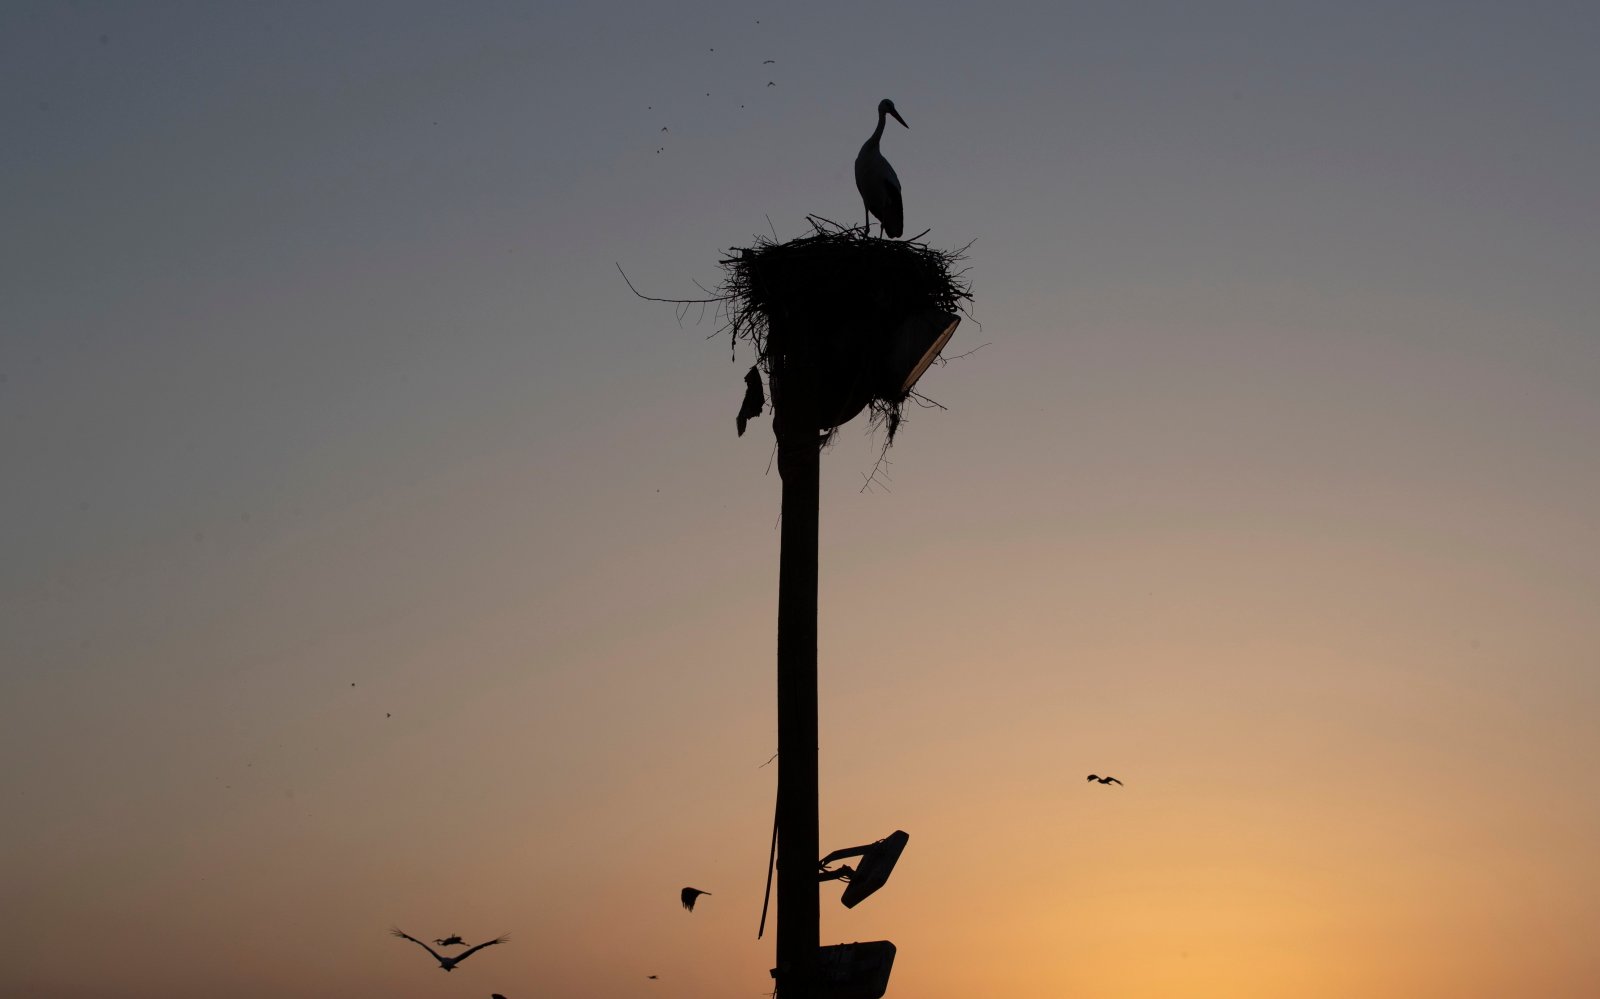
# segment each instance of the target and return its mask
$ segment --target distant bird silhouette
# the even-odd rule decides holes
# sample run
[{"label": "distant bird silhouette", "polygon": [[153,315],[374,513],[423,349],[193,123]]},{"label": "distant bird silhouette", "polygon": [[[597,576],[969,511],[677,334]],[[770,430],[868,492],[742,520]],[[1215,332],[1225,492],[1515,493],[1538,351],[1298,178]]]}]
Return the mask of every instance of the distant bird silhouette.
[{"label": "distant bird silhouette", "polygon": [[903,233],[903,206],[900,182],[893,168],[882,155],[879,148],[887,117],[891,115],[905,127],[909,128],[897,111],[892,100],[884,99],[878,104],[878,119],[876,128],[859,152],[854,165],[856,184],[863,200],[866,216],[866,227],[870,230],[871,217],[876,216],[880,222],[882,235],[898,239]]},{"label": "distant bird silhouette", "polygon": [[1120,786],[1124,783],[1114,777],[1109,776],[1103,777],[1093,774],[1089,774],[1086,779],[1092,781],[1102,784],[1109,784],[1114,783]]},{"label": "distant bird silhouette", "polygon": [[689,886],[681,890],[681,903],[686,910],[692,912],[695,906],[698,896],[712,894]]},{"label": "distant bird silhouette", "polygon": [[474,946],[458,955],[451,957],[440,955],[425,943],[405,933],[397,927],[391,929],[392,935],[411,941],[426,950],[439,962],[441,967],[447,972],[451,971],[460,963],[477,951],[490,946],[504,942],[510,938],[503,936]]},{"label": "distant bird silhouette", "polygon": [[458,935],[454,935],[440,939],[436,938],[433,942],[438,945],[443,946],[447,946],[464,945],[464,939]]},{"label": "distant bird silhouette", "polygon": [[776,83],[773,81],[769,81],[767,84],[768,87],[775,87]]},{"label": "distant bird silhouette", "polygon": [[775,64],[775,60],[767,59],[769,60],[764,60],[763,65],[768,65]]},{"label": "distant bird silhouette", "polygon": [[647,976],[647,979],[652,980],[657,980],[660,976],[653,974]]},{"label": "distant bird silhouette", "polygon": [[506,999],[506,997],[498,993],[491,994],[490,999]]}]

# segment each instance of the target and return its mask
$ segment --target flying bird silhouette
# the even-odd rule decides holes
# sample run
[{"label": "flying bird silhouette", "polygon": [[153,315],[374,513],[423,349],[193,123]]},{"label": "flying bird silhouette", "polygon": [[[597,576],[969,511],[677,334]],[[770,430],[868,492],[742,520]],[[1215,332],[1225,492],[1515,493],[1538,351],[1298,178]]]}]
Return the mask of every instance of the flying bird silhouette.
[{"label": "flying bird silhouette", "polygon": [[712,894],[689,886],[681,890],[681,903],[686,910],[693,912],[698,896]]},{"label": "flying bird silhouette", "polygon": [[861,195],[867,215],[865,225],[870,230],[871,217],[876,216],[880,222],[882,235],[897,239],[903,234],[903,207],[900,182],[893,168],[882,155],[879,148],[887,117],[891,115],[904,127],[909,128],[897,111],[892,100],[884,99],[878,104],[878,119],[876,129],[860,149],[854,165],[856,184]]},{"label": "flying bird silhouette", "polygon": [[775,64],[775,60],[767,59],[769,60],[764,60],[763,65],[768,65]]},{"label": "flying bird silhouette", "polygon": [[458,955],[451,957],[440,955],[425,943],[405,933],[397,927],[391,929],[392,935],[411,941],[426,950],[439,962],[441,967],[447,972],[451,971],[460,963],[479,950],[506,941],[508,937],[502,936],[472,947]]},{"label": "flying bird silhouette", "polygon": [[458,935],[452,935],[445,938],[436,938],[433,942],[438,945],[443,946],[465,945],[462,937]]},{"label": "flying bird silhouette", "polygon": [[1093,774],[1089,774],[1086,779],[1092,781],[1102,784],[1109,784],[1114,783],[1120,786],[1124,783],[1114,777],[1109,776],[1103,777]]}]

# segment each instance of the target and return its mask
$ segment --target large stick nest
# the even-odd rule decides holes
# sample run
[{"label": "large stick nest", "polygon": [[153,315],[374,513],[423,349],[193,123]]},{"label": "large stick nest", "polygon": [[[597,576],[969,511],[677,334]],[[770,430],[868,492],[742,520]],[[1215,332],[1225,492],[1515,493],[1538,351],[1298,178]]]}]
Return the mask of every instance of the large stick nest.
[{"label": "large stick nest", "polygon": [[[886,428],[885,449],[892,443],[906,402],[918,394],[879,378],[864,359],[883,355],[882,346],[907,318],[935,310],[955,314],[966,312],[972,297],[965,269],[958,270],[969,244],[949,252],[912,240],[892,240],[870,236],[865,228],[847,228],[811,215],[812,234],[780,243],[759,238],[754,246],[734,249],[722,263],[727,276],[718,292],[733,347],[745,340],[756,354],[756,364],[771,383],[776,351],[784,349],[773,337],[774,328],[809,337],[831,370],[859,372],[857,384],[838,388],[841,394],[866,398],[873,426]],[[818,429],[830,432],[835,425],[826,421]]]}]

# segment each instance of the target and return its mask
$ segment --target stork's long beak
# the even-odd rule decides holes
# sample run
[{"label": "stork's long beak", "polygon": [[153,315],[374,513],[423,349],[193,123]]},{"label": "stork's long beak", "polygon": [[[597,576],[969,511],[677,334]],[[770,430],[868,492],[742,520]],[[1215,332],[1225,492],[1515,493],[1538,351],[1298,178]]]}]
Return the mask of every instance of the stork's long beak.
[{"label": "stork's long beak", "polygon": [[904,120],[896,110],[890,108],[889,113],[904,127],[909,128],[909,127]]}]

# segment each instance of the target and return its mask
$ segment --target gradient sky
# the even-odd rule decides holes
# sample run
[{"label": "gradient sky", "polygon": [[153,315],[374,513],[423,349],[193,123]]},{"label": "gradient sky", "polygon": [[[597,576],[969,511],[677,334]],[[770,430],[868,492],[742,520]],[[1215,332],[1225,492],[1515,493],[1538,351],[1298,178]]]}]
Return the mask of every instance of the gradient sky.
[{"label": "gradient sky", "polygon": [[[890,938],[900,947],[890,997],[1445,999],[1600,995],[1600,517],[1600,7],[1585,3],[757,3],[4,3],[0,36],[0,993],[37,999],[751,997],[768,990],[773,940],[755,940],[772,812],[778,486],[767,419],[734,436],[742,373],[714,317],[635,300],[613,264],[653,295],[697,295],[726,247],[805,233],[805,213],[859,220],[850,164],[886,95],[911,123],[883,140],[905,186],[907,232],[971,249],[975,317],[921,386],[949,410],[915,411],[891,454],[889,489],[861,490],[880,443],[852,424],[824,458],[821,564],[822,845],[831,850],[906,829],[912,840],[890,885],[853,911],[823,887],[823,942]],[[446,976],[388,927],[423,937],[513,935]],[[714,892],[689,916],[675,899],[686,883]]]}]

